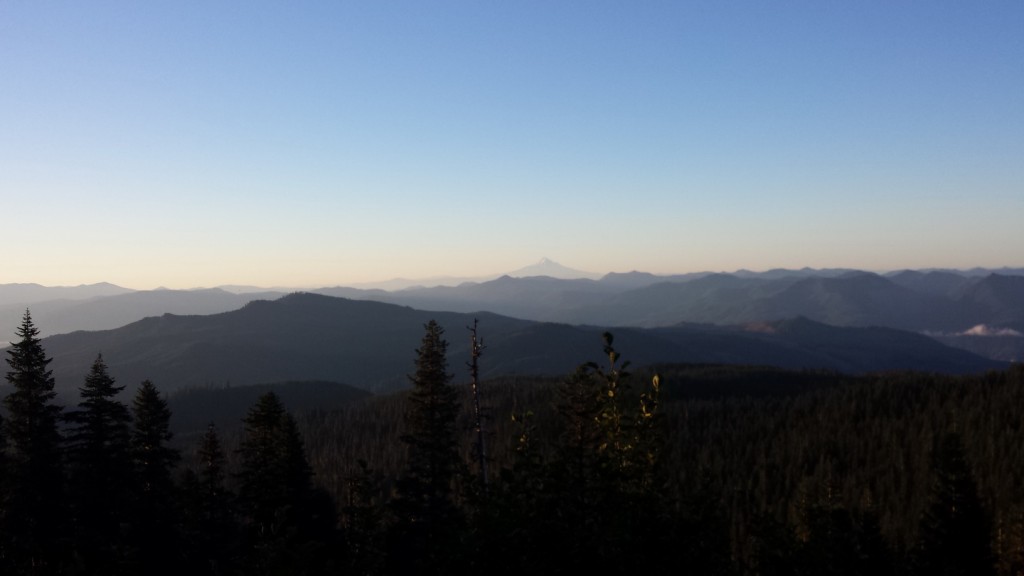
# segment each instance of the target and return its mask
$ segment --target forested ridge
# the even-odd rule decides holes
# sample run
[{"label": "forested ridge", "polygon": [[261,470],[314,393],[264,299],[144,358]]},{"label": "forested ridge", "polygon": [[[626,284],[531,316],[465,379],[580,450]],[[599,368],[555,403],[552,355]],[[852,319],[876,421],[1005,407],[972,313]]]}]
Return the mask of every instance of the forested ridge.
[{"label": "forested ridge", "polygon": [[262,390],[237,427],[217,426],[173,437],[174,417],[156,383],[145,383],[127,404],[99,354],[81,386],[79,405],[63,409],[54,404],[53,381],[38,333],[27,313],[9,354],[0,439],[0,574],[401,574],[633,572],[712,574],[1024,574],[1024,367],[962,377],[905,372],[854,376],[832,372],[707,365],[631,367],[608,333],[574,372],[560,377],[506,377],[479,382],[489,475],[482,475],[466,369],[446,362],[448,333],[430,321],[418,349],[410,355],[410,390],[385,396],[349,398],[341,405],[291,412],[275,392]]}]

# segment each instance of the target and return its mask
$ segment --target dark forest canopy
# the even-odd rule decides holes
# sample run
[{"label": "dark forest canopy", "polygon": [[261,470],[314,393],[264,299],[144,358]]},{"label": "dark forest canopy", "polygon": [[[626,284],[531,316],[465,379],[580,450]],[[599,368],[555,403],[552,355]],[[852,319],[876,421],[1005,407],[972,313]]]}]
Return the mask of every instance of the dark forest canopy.
[{"label": "dark forest canopy", "polygon": [[[1024,428],[1018,410],[1024,403],[1024,367],[956,377],[910,371],[862,375],[714,364],[635,367],[617,339],[595,340],[575,369],[559,377],[502,377],[480,383],[492,474],[486,487],[476,473],[468,387],[449,385],[446,332],[428,324],[420,348],[406,359],[414,390],[362,398],[328,383],[291,384],[322,402],[294,411],[271,388],[234,387],[198,393],[236,419],[215,427],[196,422],[171,435],[177,416],[152,382],[140,387],[130,409],[116,398],[117,383],[99,357],[81,380],[82,401],[69,419],[32,433],[19,426],[27,406],[60,416],[52,404],[46,354],[27,315],[17,346],[9,353],[4,422],[0,428],[0,484],[4,504],[0,525],[2,573],[399,574],[413,566],[418,573],[562,573],[580,569],[619,572],[730,574],[933,574],[936,566],[965,573],[1012,575],[1024,568]],[[32,444],[34,437],[59,439],[64,448],[55,460],[44,444]],[[111,487],[89,472],[92,460],[110,467]],[[111,499],[101,516],[86,513],[100,498]],[[52,479],[31,487],[24,483],[31,473]],[[47,526],[46,541],[23,529]],[[28,498],[49,503],[38,509],[26,506]],[[233,395],[248,404],[240,418]],[[967,515],[946,514],[952,502]]]}]

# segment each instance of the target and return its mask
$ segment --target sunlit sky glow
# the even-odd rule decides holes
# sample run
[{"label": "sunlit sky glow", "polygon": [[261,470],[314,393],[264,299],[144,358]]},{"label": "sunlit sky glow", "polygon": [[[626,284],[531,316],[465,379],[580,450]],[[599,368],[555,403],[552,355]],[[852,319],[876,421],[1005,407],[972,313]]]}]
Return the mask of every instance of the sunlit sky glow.
[{"label": "sunlit sky glow", "polygon": [[0,281],[68,285],[106,281],[134,288],[250,285],[312,287],[405,277],[474,276],[513,270],[546,256],[574,268],[597,272],[639,270],[661,273],[789,267],[919,268],[1024,266],[1024,2],[604,2],[575,2],[0,2]]}]

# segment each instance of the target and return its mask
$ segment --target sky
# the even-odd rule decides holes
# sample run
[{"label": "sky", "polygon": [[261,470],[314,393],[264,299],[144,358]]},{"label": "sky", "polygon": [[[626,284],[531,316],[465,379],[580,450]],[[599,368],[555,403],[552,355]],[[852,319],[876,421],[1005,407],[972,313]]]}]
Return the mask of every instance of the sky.
[{"label": "sky", "polygon": [[1024,253],[1024,2],[864,1],[542,1],[106,2],[0,0],[0,281],[68,285],[109,282],[137,289],[238,285],[312,287],[354,284],[398,277],[479,276],[513,270],[547,257],[573,268],[595,272],[642,270],[655,273],[842,267],[876,270],[1023,266]]}]

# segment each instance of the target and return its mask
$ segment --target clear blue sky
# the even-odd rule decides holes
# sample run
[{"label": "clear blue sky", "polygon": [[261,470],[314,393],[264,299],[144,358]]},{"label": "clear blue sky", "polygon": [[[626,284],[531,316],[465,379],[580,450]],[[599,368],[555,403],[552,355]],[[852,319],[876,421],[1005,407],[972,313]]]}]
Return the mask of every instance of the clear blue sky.
[{"label": "clear blue sky", "polygon": [[639,269],[658,273],[813,266],[871,269],[1024,265],[1024,1],[780,2],[525,2],[326,1],[322,2],[40,2],[0,1],[0,283],[80,284],[107,281],[135,288],[244,284],[309,287],[405,277],[490,274],[518,268],[546,256],[575,268],[598,272]]}]

